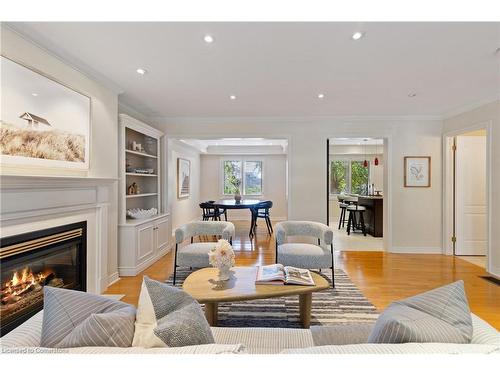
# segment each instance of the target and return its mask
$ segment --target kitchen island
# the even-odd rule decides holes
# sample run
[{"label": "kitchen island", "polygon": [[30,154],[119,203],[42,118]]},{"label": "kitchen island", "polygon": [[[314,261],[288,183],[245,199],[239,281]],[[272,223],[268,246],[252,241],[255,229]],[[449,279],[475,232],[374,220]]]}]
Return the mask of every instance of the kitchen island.
[{"label": "kitchen island", "polygon": [[375,237],[383,237],[383,196],[378,196],[376,195],[372,196],[358,195],[352,194],[358,198],[358,205],[366,207],[366,211],[364,213],[364,219],[367,233]]}]

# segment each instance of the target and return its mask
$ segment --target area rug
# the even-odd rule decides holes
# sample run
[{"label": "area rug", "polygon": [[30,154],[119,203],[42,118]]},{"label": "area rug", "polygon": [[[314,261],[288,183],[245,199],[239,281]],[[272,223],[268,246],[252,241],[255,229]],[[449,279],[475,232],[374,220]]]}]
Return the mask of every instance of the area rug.
[{"label": "area rug", "polygon": [[[331,288],[323,291],[313,293],[311,321],[311,325],[331,325],[370,322],[374,322],[378,316],[376,309],[352,282],[344,271],[335,269],[335,289]],[[268,299],[223,303],[219,303],[219,327],[266,327],[301,328],[299,317],[299,306],[298,295]],[[177,269],[176,287],[180,287],[187,276],[192,272],[188,269]],[[327,270],[320,273],[331,282],[331,270]],[[172,285],[172,278],[168,278],[167,284]]]}]

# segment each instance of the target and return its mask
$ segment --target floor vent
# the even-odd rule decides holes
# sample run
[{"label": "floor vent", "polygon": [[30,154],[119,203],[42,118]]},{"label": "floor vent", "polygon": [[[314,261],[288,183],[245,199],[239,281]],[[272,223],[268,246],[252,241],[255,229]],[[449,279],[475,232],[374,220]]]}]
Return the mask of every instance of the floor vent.
[{"label": "floor vent", "polygon": [[498,286],[500,286],[500,281],[499,279],[492,276],[479,276],[482,278],[488,281],[497,285]]}]

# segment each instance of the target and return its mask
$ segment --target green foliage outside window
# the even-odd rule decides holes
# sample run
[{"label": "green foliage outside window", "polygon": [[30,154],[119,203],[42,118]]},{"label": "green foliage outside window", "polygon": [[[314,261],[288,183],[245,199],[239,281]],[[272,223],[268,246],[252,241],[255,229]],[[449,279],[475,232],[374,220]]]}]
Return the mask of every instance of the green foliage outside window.
[{"label": "green foliage outside window", "polygon": [[369,168],[363,166],[363,162],[357,161],[351,161],[351,193],[358,194],[363,194],[361,195],[367,194],[368,183],[369,175]]},{"label": "green foliage outside window", "polygon": [[347,177],[347,163],[344,161],[332,161],[331,163],[330,178],[331,194],[338,194],[346,191],[347,183],[346,181]]},{"label": "green foliage outside window", "polygon": [[241,193],[240,189],[241,187],[241,178],[240,180],[242,166],[240,161],[224,161],[224,194],[234,194]]},{"label": "green foliage outside window", "polygon": [[330,193],[334,194],[351,193],[364,195],[367,194],[367,190],[369,181],[369,167],[364,167],[362,161],[333,160],[330,164]]}]

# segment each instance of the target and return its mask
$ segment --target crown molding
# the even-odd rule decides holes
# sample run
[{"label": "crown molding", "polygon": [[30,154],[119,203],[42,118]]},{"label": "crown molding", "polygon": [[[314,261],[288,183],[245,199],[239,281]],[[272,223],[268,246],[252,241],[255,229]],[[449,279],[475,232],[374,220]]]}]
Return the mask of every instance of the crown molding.
[{"label": "crown molding", "polygon": [[95,70],[79,59],[67,53],[59,47],[45,38],[35,33],[28,33],[29,27],[20,27],[10,21],[6,23],[2,23],[2,27],[4,27],[11,31],[20,37],[66,65],[77,71],[88,78],[100,84],[115,94],[118,95],[124,92],[123,88],[102,74]]},{"label": "crown molding", "polygon": [[443,115],[443,120],[445,120],[462,114],[479,108],[485,105],[493,103],[497,101],[500,101],[500,93],[499,95],[492,97],[479,101],[466,105],[459,107],[447,112]]},{"label": "crown molding", "polygon": [[130,116],[131,117],[135,118],[151,126],[152,120],[151,122],[151,117],[138,110],[134,107],[128,104],[126,104],[118,98],[118,114],[122,113]]},{"label": "crown molding", "polygon": [[178,124],[201,123],[236,123],[240,122],[269,123],[292,123],[315,122],[323,122],[327,123],[332,121],[353,122],[382,121],[441,121],[444,117],[437,115],[408,115],[364,116],[335,116],[271,116],[267,117],[261,116],[254,116],[232,117],[228,116],[212,117],[209,116],[205,117],[178,117],[160,116],[150,117],[151,121],[156,124]]}]

